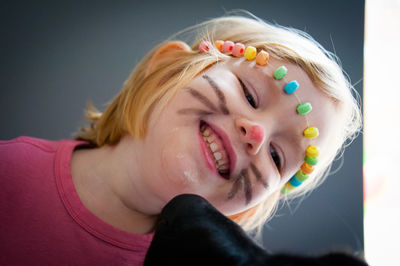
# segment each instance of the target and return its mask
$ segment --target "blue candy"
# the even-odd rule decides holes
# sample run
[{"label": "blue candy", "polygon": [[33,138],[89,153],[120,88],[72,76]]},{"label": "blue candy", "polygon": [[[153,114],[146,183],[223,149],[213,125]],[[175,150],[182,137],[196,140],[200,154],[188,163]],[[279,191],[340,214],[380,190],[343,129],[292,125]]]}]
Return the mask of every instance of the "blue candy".
[{"label": "blue candy", "polygon": [[296,176],[294,176],[290,179],[289,183],[290,181],[290,183],[293,187],[297,187],[301,185],[303,183],[297,179]]},{"label": "blue candy", "polygon": [[285,85],[284,89],[287,94],[291,94],[297,90],[299,86],[299,83],[295,80],[292,81],[286,84],[286,87]]}]

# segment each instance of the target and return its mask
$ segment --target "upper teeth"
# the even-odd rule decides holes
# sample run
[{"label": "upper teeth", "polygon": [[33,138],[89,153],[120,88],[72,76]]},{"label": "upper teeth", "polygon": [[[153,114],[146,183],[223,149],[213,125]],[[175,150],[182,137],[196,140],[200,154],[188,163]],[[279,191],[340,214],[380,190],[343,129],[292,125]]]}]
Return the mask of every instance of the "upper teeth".
[{"label": "upper teeth", "polygon": [[224,148],[221,144],[220,140],[219,139],[215,134],[208,126],[204,125],[202,125],[201,130],[202,136],[214,157],[215,161],[216,167],[220,173],[228,173],[229,171],[229,159]]}]

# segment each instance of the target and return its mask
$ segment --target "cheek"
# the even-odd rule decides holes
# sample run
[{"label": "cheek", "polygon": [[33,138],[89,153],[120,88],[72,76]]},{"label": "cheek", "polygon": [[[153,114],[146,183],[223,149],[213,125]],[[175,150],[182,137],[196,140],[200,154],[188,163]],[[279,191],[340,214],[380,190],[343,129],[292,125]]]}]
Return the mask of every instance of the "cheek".
[{"label": "cheek", "polygon": [[193,145],[193,138],[190,142],[187,137],[183,137],[185,129],[183,128],[175,128],[167,135],[160,147],[161,156],[160,157],[161,162],[160,164],[161,168],[160,171],[165,179],[164,180],[181,191],[178,192],[182,193],[186,190],[200,183],[199,180],[199,174],[193,155],[190,151],[190,149]]}]

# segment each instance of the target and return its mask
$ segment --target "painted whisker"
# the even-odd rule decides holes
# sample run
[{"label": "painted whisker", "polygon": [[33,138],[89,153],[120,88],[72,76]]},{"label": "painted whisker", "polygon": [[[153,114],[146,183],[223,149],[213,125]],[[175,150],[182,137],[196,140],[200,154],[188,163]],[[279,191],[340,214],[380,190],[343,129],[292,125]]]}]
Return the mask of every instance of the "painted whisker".
[{"label": "painted whisker", "polygon": [[229,111],[226,104],[226,99],[224,94],[213,79],[207,75],[205,75],[201,76],[205,79],[214,90],[219,100],[221,112],[225,115],[229,115]]},{"label": "painted whisker", "polygon": [[244,190],[246,201],[246,205],[247,205],[251,202],[252,196],[252,187],[251,180],[249,178],[248,169],[243,169],[241,173],[241,176],[243,176],[244,182]]},{"label": "painted whisker", "polygon": [[239,177],[238,177],[234,183],[233,183],[231,191],[228,194],[227,199],[229,200],[233,198],[237,193],[242,185],[243,186],[244,186],[244,182],[243,178]]},{"label": "painted whisker", "polygon": [[252,186],[251,182],[249,178],[248,169],[242,169],[239,176],[238,176],[233,184],[231,191],[228,194],[227,199],[229,200],[235,197],[235,196],[241,188],[243,189],[245,196],[246,205],[247,205],[251,202],[252,196]]},{"label": "painted whisker", "polygon": [[176,113],[183,115],[192,115],[192,114],[204,116],[213,114],[212,112],[200,109],[192,108],[183,108],[185,109],[181,109]]},{"label": "painted whisker", "polygon": [[191,95],[196,98],[206,106],[210,109],[216,112],[217,112],[217,107],[205,96],[199,92],[191,88],[188,88]]},{"label": "painted whisker", "polygon": [[258,182],[263,183],[261,184],[265,187],[263,188],[268,188],[268,185],[265,180],[262,179],[262,175],[256,166],[252,163],[251,162],[250,167],[251,169],[254,174],[255,175]]}]

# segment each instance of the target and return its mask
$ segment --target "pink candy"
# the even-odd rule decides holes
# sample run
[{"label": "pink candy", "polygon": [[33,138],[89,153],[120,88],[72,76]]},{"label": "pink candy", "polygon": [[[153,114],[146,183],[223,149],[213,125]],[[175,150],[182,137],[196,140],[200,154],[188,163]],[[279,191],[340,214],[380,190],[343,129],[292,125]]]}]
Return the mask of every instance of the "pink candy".
[{"label": "pink candy", "polygon": [[233,48],[232,54],[234,55],[232,56],[238,57],[242,57],[244,54],[245,48],[244,44],[240,43],[236,43]]},{"label": "pink candy", "polygon": [[199,51],[201,52],[205,52],[209,51],[209,50],[212,45],[209,41],[201,41],[201,43],[199,45]]},{"label": "pink candy", "polygon": [[222,52],[228,54],[226,53],[231,53],[233,49],[234,45],[235,44],[231,41],[225,41],[223,45],[222,46]]}]

